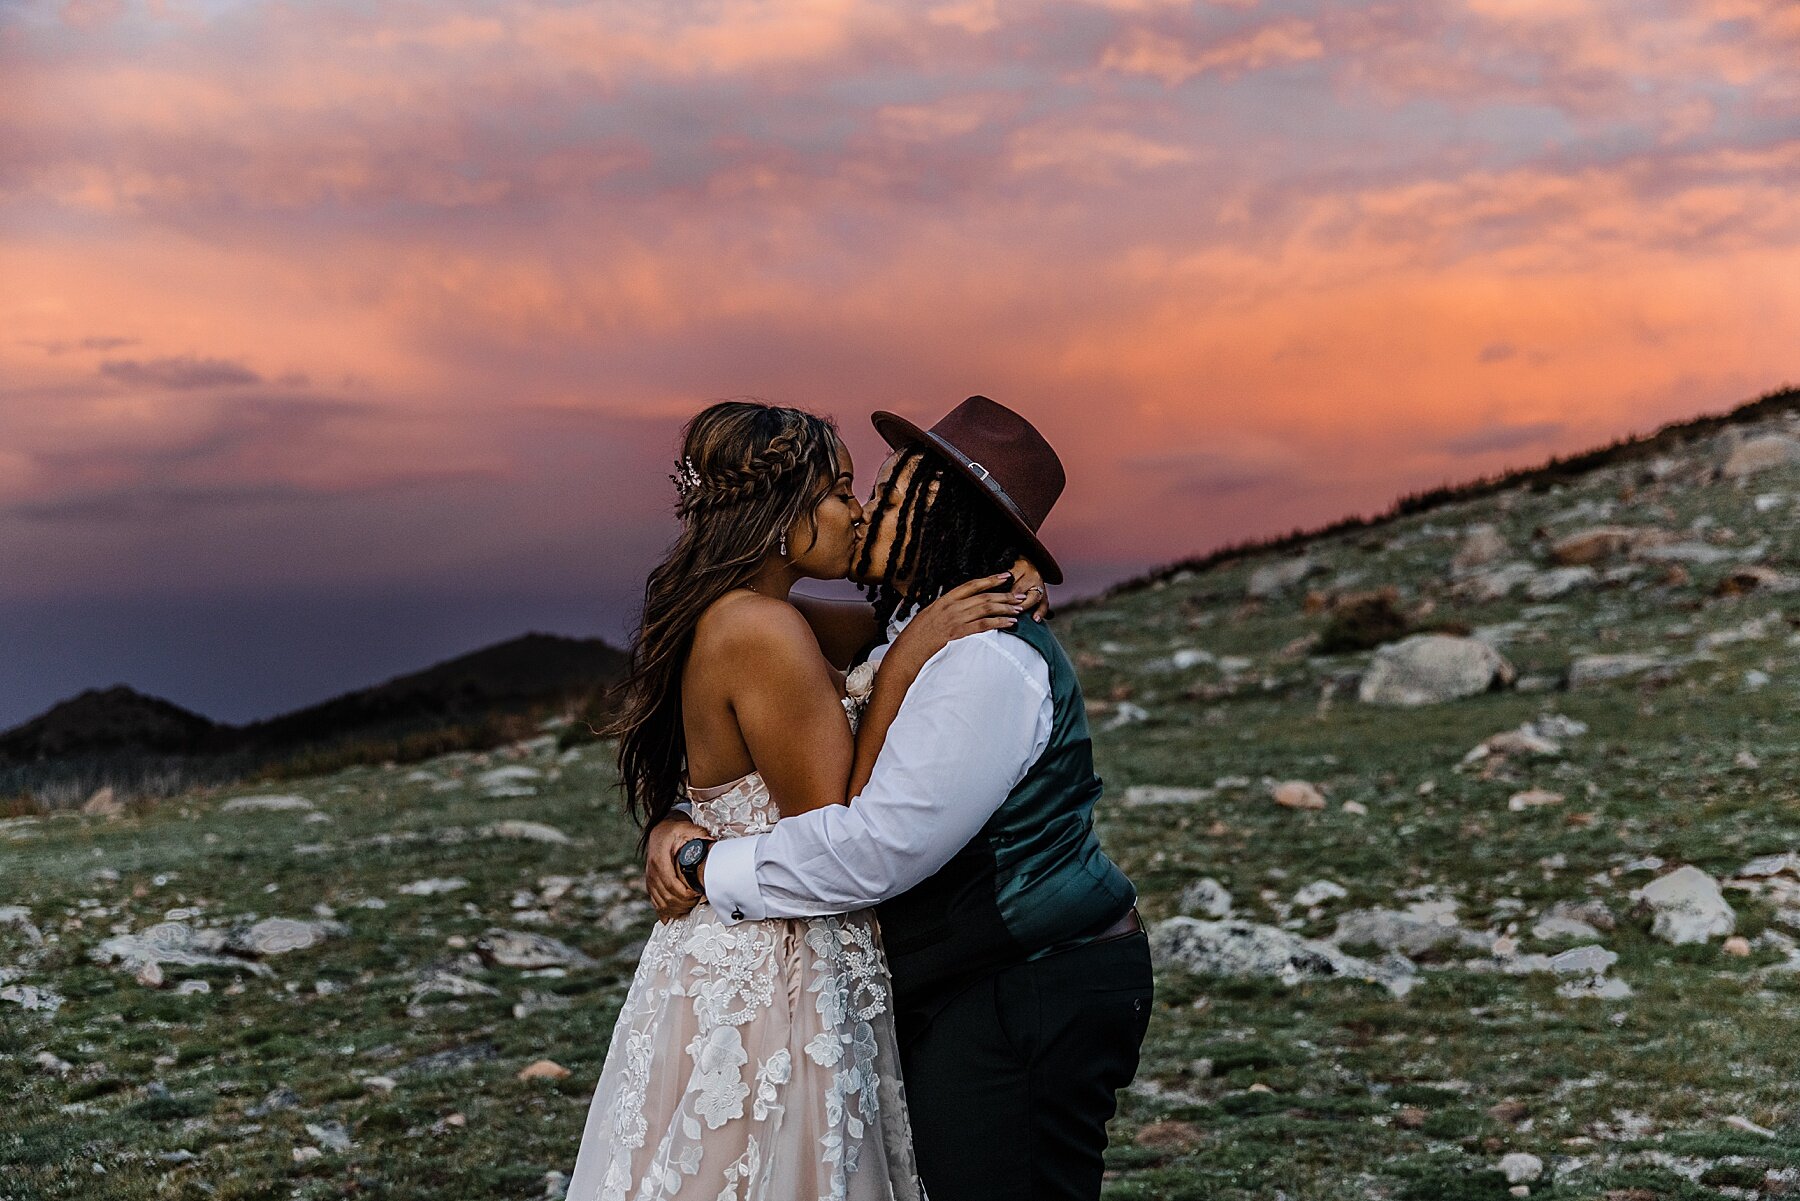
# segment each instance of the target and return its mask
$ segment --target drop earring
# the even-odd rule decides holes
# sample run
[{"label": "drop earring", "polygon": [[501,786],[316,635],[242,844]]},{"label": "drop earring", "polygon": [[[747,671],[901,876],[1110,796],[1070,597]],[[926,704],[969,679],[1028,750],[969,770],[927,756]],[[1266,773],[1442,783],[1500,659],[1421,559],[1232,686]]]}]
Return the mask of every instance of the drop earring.
[{"label": "drop earring", "polygon": [[785,532],[781,535],[778,547],[778,554],[785,558],[788,552],[787,540]]}]

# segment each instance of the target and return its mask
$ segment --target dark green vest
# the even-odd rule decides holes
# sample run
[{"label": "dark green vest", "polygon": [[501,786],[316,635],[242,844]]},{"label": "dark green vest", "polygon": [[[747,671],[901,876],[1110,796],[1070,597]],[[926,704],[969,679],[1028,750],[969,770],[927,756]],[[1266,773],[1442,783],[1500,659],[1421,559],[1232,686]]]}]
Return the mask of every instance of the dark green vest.
[{"label": "dark green vest", "polygon": [[1084,702],[1074,667],[1047,626],[1028,619],[1006,630],[1027,642],[1047,661],[1053,705],[1053,726],[1044,751],[977,835],[936,874],[876,908],[898,1000],[907,1005],[924,1002],[998,969],[1034,958],[1110,926],[1135,903],[1135,888],[1101,849],[1093,828],[1092,810],[1103,789],[1095,770]]}]

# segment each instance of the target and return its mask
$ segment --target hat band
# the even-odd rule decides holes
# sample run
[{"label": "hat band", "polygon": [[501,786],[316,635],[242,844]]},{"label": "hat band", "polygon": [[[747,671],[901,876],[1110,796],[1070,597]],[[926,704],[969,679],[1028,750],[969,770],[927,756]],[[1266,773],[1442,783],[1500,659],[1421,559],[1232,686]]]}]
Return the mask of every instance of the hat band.
[{"label": "hat band", "polygon": [[986,467],[970,458],[959,449],[934,431],[923,431],[934,445],[946,452],[978,479],[1006,508],[1016,519],[1028,529],[1035,531],[1036,526],[1026,518],[1014,500]]}]

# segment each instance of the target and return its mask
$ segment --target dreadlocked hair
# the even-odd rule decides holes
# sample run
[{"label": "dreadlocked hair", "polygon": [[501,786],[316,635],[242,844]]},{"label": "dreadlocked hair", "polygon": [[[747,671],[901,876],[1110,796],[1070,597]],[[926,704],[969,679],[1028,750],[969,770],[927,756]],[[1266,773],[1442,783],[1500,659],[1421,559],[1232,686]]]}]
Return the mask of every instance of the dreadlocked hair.
[{"label": "dreadlocked hair", "polygon": [[[888,483],[869,514],[866,529],[876,531],[888,513],[897,511],[896,532],[883,580],[861,586],[883,626],[897,613],[930,603],[946,591],[976,577],[999,573],[1025,554],[1025,546],[1016,529],[999,512],[993,497],[957,470],[941,453],[915,444],[903,450]],[[872,562],[875,539],[866,538],[856,575],[866,577]],[[917,463],[903,491],[893,485],[910,463]],[[904,589],[894,584],[895,580],[908,581]]]},{"label": "dreadlocked hair", "polygon": [[687,764],[680,680],[700,617],[716,599],[748,583],[785,533],[803,517],[817,540],[816,509],[838,477],[839,434],[829,418],[756,401],[736,400],[714,403],[695,416],[683,430],[681,455],[685,478],[677,479],[680,534],[647,578],[641,618],[630,645],[630,673],[617,689],[623,700],[600,733],[618,739],[617,763],[627,810],[641,825],[640,854],[646,849],[650,829],[667,816],[679,798]]}]

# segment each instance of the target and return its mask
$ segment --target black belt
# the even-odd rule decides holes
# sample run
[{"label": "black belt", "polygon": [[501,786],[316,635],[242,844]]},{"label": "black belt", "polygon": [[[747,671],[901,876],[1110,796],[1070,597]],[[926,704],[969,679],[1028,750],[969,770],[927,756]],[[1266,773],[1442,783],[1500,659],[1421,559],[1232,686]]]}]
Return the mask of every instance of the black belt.
[{"label": "black belt", "polygon": [[1114,922],[1099,932],[1052,946],[1032,957],[1036,959],[1064,951],[1128,937],[1144,931],[1145,927],[1135,906]]},{"label": "black belt", "polygon": [[1085,941],[1092,942],[1108,941],[1144,931],[1145,928],[1137,909],[1134,905],[1121,918],[1106,929]]}]

